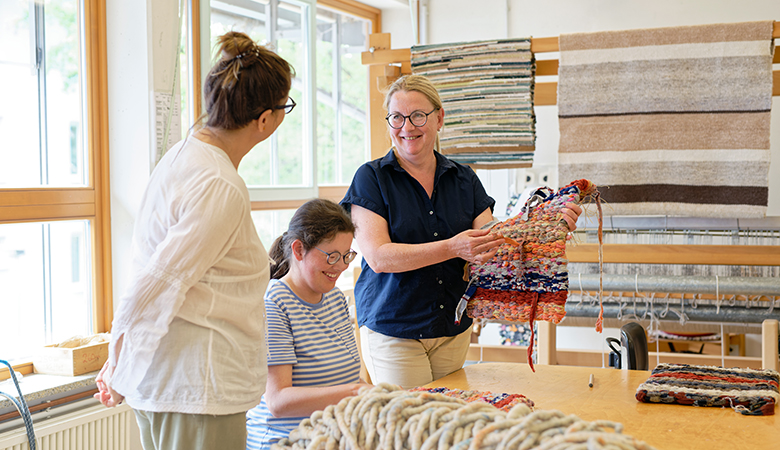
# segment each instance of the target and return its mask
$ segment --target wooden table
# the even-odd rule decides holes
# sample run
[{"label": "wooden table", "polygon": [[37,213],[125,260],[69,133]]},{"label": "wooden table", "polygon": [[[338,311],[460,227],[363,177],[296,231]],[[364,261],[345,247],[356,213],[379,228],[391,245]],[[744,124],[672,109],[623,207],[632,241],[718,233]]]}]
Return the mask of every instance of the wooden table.
[{"label": "wooden table", "polygon": [[[565,366],[536,365],[534,374],[526,364],[508,363],[483,363],[468,366],[448,376],[430,383],[427,387],[439,387],[521,394],[534,401],[536,409],[556,409],[589,421],[610,420],[624,424],[624,433],[646,442],[659,450],[683,449],[687,450],[704,449],[708,450],[771,449],[780,448],[780,423],[775,416],[744,416],[728,408],[695,407],[691,406],[641,403],[635,399],[636,388],[649,377],[650,372]],[[594,387],[588,388],[589,374],[594,374]]]}]

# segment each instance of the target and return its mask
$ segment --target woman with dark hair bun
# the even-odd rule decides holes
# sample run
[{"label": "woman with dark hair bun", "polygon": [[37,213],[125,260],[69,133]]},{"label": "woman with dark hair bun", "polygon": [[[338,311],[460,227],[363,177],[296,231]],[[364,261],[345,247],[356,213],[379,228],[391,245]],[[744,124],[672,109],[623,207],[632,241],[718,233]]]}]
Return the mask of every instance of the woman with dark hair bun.
[{"label": "woman with dark hair bun", "polygon": [[107,406],[116,406],[126,399],[136,414],[144,449],[246,449],[245,413],[260,402],[267,379],[264,294],[269,278],[269,262],[250,215],[249,191],[236,169],[244,156],[255,146],[272,135],[296,104],[288,96],[294,71],[288,62],[242,33],[230,32],[217,39],[218,59],[203,83],[207,118],[205,125],[170,149],[152,172],[136,221],[133,238],[133,269],[128,287],[114,313],[109,358],[96,380],[99,390],[95,397]]}]

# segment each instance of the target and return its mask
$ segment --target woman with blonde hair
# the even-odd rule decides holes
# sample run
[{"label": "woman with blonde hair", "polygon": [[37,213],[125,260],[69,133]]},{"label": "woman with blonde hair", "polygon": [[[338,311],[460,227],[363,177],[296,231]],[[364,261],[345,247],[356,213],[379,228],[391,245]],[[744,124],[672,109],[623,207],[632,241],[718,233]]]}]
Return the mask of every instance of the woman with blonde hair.
[{"label": "woman with blonde hair", "polygon": [[218,38],[218,60],[203,83],[207,118],[206,125],[170,149],[153,170],[136,221],[133,238],[133,270],[127,289],[114,313],[109,358],[96,380],[100,391],[94,396],[107,406],[115,406],[126,399],[136,414],[144,449],[246,449],[245,413],[260,402],[267,378],[264,293],[269,280],[269,262],[250,215],[249,191],[236,169],[244,156],[257,144],[272,135],[296,104],[288,96],[294,71],[291,65],[241,32],[230,32]]},{"label": "woman with blonde hair", "polygon": [[[465,318],[455,325],[455,309],[466,288],[464,266],[466,262],[479,264],[491,259],[503,238],[480,228],[493,220],[492,212],[495,202],[486,192],[474,171],[470,168],[450,160],[438,152],[438,133],[444,124],[445,111],[435,86],[424,76],[410,75],[400,78],[389,87],[385,97],[386,119],[393,146],[386,156],[364,164],[357,171],[342,204],[350,210],[357,229],[356,239],[363,256],[362,271],[355,288],[362,352],[372,383],[387,382],[409,388],[426,384],[462,368],[470,340],[471,319]],[[573,230],[580,210],[575,206],[563,216]]]}]

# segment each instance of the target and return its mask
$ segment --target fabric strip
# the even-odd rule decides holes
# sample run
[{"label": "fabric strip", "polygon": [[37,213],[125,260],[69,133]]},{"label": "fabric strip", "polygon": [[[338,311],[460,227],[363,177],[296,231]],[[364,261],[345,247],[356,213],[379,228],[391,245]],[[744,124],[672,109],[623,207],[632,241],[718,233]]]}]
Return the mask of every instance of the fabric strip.
[{"label": "fabric strip", "polygon": [[717,186],[741,186],[764,187],[768,186],[768,177],[769,161],[758,164],[751,161],[739,161],[727,163],[731,170],[737,173],[749,173],[758,168],[756,176],[748,178],[741,178],[733,177],[721,179],[717,178],[722,171],[724,163],[707,161],[685,162],[671,160],[664,162],[655,162],[639,161],[620,163],[605,162],[595,163],[580,163],[568,168],[561,162],[560,175],[570,178],[578,173],[587,173],[599,178],[605,186],[668,184],[691,186],[701,185],[712,186],[713,180],[717,181]]},{"label": "fabric strip", "polygon": [[602,48],[632,47],[654,45],[666,45],[684,43],[696,43],[763,40],[768,41],[772,39],[773,21],[751,22],[675,27],[651,29],[643,29],[594,33],[562,34],[559,39],[559,46],[561,51]]},{"label": "fabric strip", "polygon": [[668,150],[681,150],[690,149],[690,152],[676,152],[682,155],[677,158],[686,158],[682,154],[689,153],[696,154],[698,158],[711,158],[712,154],[697,154],[696,151],[704,149],[733,149],[737,150],[754,149],[770,150],[770,134],[771,116],[769,111],[756,113],[700,113],[577,117],[559,118],[561,131],[559,151],[563,153],[602,151],[658,150],[662,148]]},{"label": "fabric strip", "polygon": [[766,40],[748,41],[677,44],[658,46],[645,46],[622,48],[579,50],[566,52],[559,62],[560,67],[576,65],[634,61],[638,59],[649,61],[658,60],[676,60],[694,58],[703,58],[761,56],[766,54]]},{"label": "fabric strip", "polygon": [[681,203],[691,203],[709,205],[743,205],[760,206],[766,204],[768,193],[768,187],[738,186],[717,186],[720,195],[716,196],[711,195],[716,186],[708,185],[696,186],[649,184],[642,185],[621,185],[605,186],[601,188],[603,200],[607,203],[636,203],[647,202],[659,197],[668,202]]}]

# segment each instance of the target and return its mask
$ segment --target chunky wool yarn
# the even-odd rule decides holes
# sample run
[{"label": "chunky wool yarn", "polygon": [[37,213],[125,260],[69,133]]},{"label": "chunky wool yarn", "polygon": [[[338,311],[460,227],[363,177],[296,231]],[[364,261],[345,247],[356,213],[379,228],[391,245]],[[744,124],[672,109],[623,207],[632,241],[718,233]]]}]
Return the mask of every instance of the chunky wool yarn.
[{"label": "chunky wool yarn", "polygon": [[[495,256],[484,264],[470,267],[470,285],[460,302],[470,318],[514,322],[528,322],[532,328],[534,320],[545,320],[558,324],[565,315],[565,304],[568,297],[568,275],[565,251],[568,226],[562,219],[562,208],[571,203],[579,204],[587,197],[595,197],[599,210],[599,240],[601,241],[601,213],[598,190],[592,182],[580,178],[554,193],[550,190],[545,198],[532,197],[519,215],[494,226],[491,230],[506,237],[506,243],[500,246]],[[603,308],[595,327],[600,333],[603,314]],[[533,370],[531,357],[534,345],[529,345],[528,360]]]},{"label": "chunky wool yarn", "polygon": [[476,401],[468,403],[463,400],[436,393],[407,391],[393,385],[382,384],[369,388],[363,388],[358,396],[343,398],[338,404],[329,406],[323,411],[317,411],[305,420],[284,439],[273,445],[271,449],[319,450],[368,450],[377,449],[398,450],[402,449],[423,450],[448,449],[454,450],[499,449],[569,449],[573,448],[592,449],[653,449],[649,445],[623,433],[621,423],[606,421],[587,422],[573,415],[566,415],[556,410],[533,411],[526,403],[519,404],[506,413],[486,403]]},{"label": "chunky wool yarn", "polygon": [[637,387],[636,397],[639,402],[677,404],[699,406],[709,406],[730,407],[744,415],[773,415],[776,403],[780,397],[778,387],[780,376],[777,371],[745,368],[725,368],[714,366],[703,366],[680,364],[660,364],[652,372],[647,381]]}]

